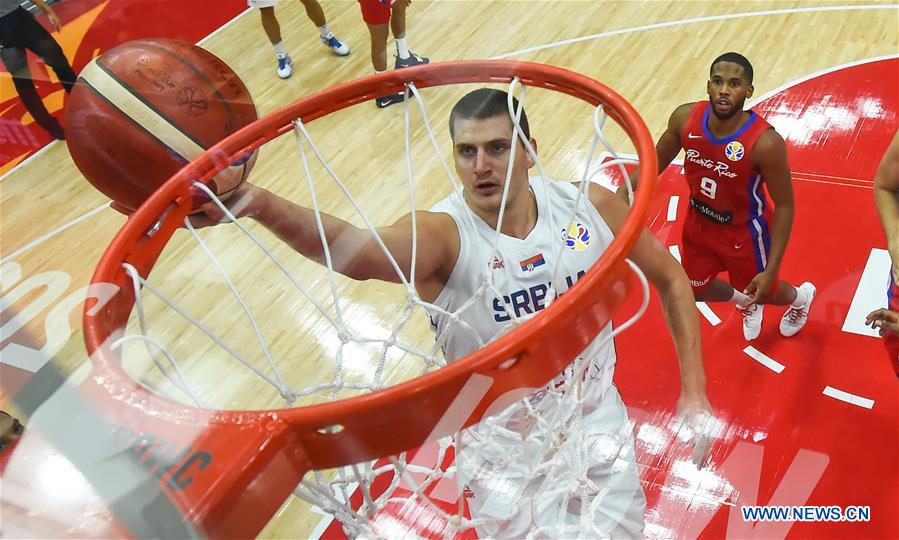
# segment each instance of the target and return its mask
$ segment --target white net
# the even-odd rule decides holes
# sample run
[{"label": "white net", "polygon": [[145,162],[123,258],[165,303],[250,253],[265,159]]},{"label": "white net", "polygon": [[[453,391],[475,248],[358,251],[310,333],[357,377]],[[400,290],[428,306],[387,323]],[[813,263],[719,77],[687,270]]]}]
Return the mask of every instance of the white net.
[{"label": "white net", "polygon": [[[170,242],[149,280],[127,265],[137,300],[128,334],[116,341],[131,375],[161,395],[205,408],[262,408],[293,407],[375,391],[439,368],[532,318],[577,281],[579,265],[589,268],[591,250],[607,247],[612,235],[590,203],[590,190],[603,189],[593,180],[613,169],[626,178],[625,164],[637,161],[613,149],[604,130],[606,117],[601,105],[582,118],[593,119],[571,132],[589,135],[580,156],[576,183],[553,181],[521,126],[510,96],[517,95],[523,110],[526,92],[517,79],[509,85],[509,112],[519,144],[511,144],[510,164],[522,150],[535,162],[538,174],[529,183],[541,215],[552,232],[548,249],[531,257],[508,253],[509,238],[501,233],[513,167],[508,167],[497,225],[468,244],[476,284],[447,302],[444,295],[425,302],[417,288],[416,259],[427,238],[419,238],[415,212],[430,207],[436,195],[417,196],[423,179],[437,169],[448,182],[439,191],[464,202],[463,188],[444,158],[429,121],[423,94],[408,83],[403,127],[405,198],[375,166],[339,172],[330,164],[348,159],[352,152],[344,142],[317,144],[305,123],[294,120],[295,160],[277,163],[282,177],[294,174],[306,181],[284,184],[279,194],[312,211],[323,250],[321,265],[301,257],[255,223],[240,220],[201,183],[230,223],[199,231],[185,221],[186,232]],[[349,537],[570,537],[593,538],[640,533],[643,499],[634,459],[632,429],[611,379],[615,360],[613,336],[642,315],[646,298],[636,316],[612,331],[611,323],[568,368],[543,389],[526,388],[493,404],[486,420],[451,437],[378,461],[308,474],[294,491],[297,496],[335,516]],[[397,284],[350,280],[339,273],[349,248],[338,238],[327,239],[322,220],[341,211],[348,222],[371,233],[395,272]],[[411,211],[411,265],[405,269],[379,236],[378,226]],[[538,284],[512,292],[501,270],[510,267],[523,272],[544,271]],[[475,387],[455,401],[463,409],[446,422],[466,417],[484,390]],[[460,231],[483,231],[483,222],[470,210],[454,214]],[[491,309],[500,330],[483,330],[474,314],[485,304]],[[426,142],[414,144],[413,109],[417,107]],[[392,194],[372,202],[371,183]],[[428,145],[434,150],[429,162],[418,158]],[[648,296],[644,276],[634,267]],[[165,276],[165,284],[153,284],[158,275]]]}]

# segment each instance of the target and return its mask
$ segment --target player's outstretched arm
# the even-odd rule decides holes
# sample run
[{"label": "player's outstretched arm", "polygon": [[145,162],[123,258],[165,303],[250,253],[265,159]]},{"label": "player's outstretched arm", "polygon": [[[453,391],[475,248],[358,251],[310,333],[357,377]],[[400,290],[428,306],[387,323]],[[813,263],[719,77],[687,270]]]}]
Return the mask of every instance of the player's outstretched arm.
[{"label": "player's outstretched arm", "polygon": [[[666,169],[682,149],[681,140],[681,131],[686,122],[695,103],[686,103],[677,107],[670,116],[667,127],[656,143],[656,150],[658,162],[658,175]],[[629,176],[633,190],[637,191],[640,168],[636,167]],[[622,185],[617,191],[618,195],[627,202],[628,194],[626,186]]]},{"label": "player's outstretched arm", "polygon": [[874,180],[874,193],[875,203],[886,236],[888,249],[892,260],[892,270],[895,281],[899,282],[899,131],[897,131],[879,164]]},{"label": "player's outstretched arm", "polygon": [[[702,356],[700,331],[693,293],[683,268],[653,236],[648,230],[644,229],[630,255],[659,293],[663,307],[666,323],[672,335],[680,364],[681,378],[681,394],[678,404],[679,412],[688,416],[711,411],[706,392],[706,379]],[[617,197],[601,188],[590,189],[590,199],[615,234],[620,230],[628,211],[626,204]]]},{"label": "player's outstretched arm", "polygon": [[[326,261],[320,230],[313,211],[298,205],[262,188],[245,183],[228,200],[228,208],[237,218],[248,217],[260,223],[297,252],[323,265]],[[346,276],[358,280],[375,279],[398,283],[402,281],[396,269],[370,230],[357,227],[337,217],[321,213],[322,229],[329,248],[333,269]],[[422,211],[416,213],[417,240],[416,265],[416,282],[431,280],[451,269],[459,249],[455,224],[447,214]],[[376,229],[384,245],[391,253],[399,268],[408,280],[412,257],[412,216],[406,215],[394,224]],[[223,222],[224,215],[218,207],[210,203],[203,207],[206,216],[191,216],[193,226],[201,227]]]},{"label": "player's outstretched arm", "polygon": [[795,210],[791,176],[785,141],[774,129],[768,129],[759,137],[754,146],[752,152],[755,167],[760,171],[774,204],[774,212],[771,222],[771,243],[766,268],[753,279],[744,292],[752,297],[752,302],[762,300],[771,289],[776,281],[782,261],[791,233]]}]

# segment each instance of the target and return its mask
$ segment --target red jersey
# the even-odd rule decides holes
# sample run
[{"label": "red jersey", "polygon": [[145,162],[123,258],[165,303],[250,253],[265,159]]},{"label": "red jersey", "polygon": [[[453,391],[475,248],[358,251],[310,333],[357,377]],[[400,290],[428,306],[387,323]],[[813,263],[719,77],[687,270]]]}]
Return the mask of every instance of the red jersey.
[{"label": "red jersey", "polygon": [[690,190],[690,204],[691,210],[706,219],[719,224],[742,227],[754,221],[765,223],[771,219],[772,207],[764,186],[764,179],[759,171],[750,166],[750,155],[756,141],[763,132],[772,126],[753,111],[749,111],[750,117],[737,132],[727,138],[717,139],[708,130],[710,105],[708,101],[696,103],[681,133],[681,144],[686,153],[684,163],[685,174]]}]

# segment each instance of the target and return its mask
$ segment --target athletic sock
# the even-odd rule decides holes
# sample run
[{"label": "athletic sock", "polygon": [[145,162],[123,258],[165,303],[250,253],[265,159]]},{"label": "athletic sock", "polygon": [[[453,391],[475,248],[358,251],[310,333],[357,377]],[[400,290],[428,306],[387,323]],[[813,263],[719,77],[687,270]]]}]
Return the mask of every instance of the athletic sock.
[{"label": "athletic sock", "polygon": [[325,25],[318,27],[320,34],[321,38],[328,39],[332,36],[331,32],[328,27],[327,22]]},{"label": "athletic sock", "polygon": [[396,45],[397,51],[399,58],[404,60],[409,58],[410,54],[407,43],[406,38],[402,37],[403,38],[395,38]]},{"label": "athletic sock", "polygon": [[273,47],[275,51],[276,55],[287,55],[287,52],[283,45],[283,42],[278,41],[280,42],[272,44]]},{"label": "athletic sock", "polygon": [[750,300],[750,297],[739,291],[733,288],[733,296],[727,301],[741,306],[745,306]]},{"label": "athletic sock", "polygon": [[801,308],[805,306],[808,301],[808,295],[806,291],[800,287],[796,287],[796,298],[791,305],[792,308]]}]

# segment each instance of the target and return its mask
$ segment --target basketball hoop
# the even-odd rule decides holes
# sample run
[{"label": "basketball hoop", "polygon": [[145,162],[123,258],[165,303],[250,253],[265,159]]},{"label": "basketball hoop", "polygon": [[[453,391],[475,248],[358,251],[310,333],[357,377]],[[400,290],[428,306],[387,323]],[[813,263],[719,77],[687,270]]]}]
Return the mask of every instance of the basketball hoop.
[{"label": "basketball hoop", "polygon": [[[115,284],[119,293],[99,309],[88,299],[83,320],[87,348],[94,365],[82,388],[114,424],[126,426],[133,432],[194,448],[194,458],[160,474],[165,492],[203,534],[213,537],[246,537],[256,535],[309,470],[330,469],[389,456],[446,436],[479,421],[496,398],[522,387],[540,388],[561,372],[611,319],[614,308],[623,301],[633,280],[626,258],[642,229],[652,197],[656,167],[655,151],[649,132],[632,106],[605,85],[565,69],[527,62],[489,61],[458,61],[397,70],[342,84],[302,99],[255,122],[211,148],[169,180],[134,213],[104,253],[91,284]],[[562,92],[596,106],[600,105],[630,136],[641,162],[640,190],[626,222],[607,251],[571,291],[551,303],[540,316],[516,328],[463,359],[409,381],[360,396],[304,407],[272,410],[234,411],[201,409],[167,400],[135,382],[124,370],[116,343],[126,325],[135,302],[135,288],[126,265],[146,279],[166,244],[191,210],[198,194],[194,180],[206,180],[265,143],[294,129],[294,119],[307,123],[335,111],[405,89],[408,82],[419,88],[462,83],[508,83],[517,77],[523,85]],[[490,383],[460,427],[441,422],[475,376]]]}]

